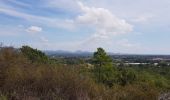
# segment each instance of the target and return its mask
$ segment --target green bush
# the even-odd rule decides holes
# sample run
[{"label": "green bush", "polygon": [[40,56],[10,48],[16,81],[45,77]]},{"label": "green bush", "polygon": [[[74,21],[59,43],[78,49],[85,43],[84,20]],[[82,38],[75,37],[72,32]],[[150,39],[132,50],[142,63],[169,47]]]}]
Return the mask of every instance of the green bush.
[{"label": "green bush", "polygon": [[117,83],[123,86],[130,84],[132,84],[135,80],[136,82],[137,76],[135,70],[134,70],[131,68],[120,68],[122,69],[118,69],[117,75],[116,79],[117,77]]},{"label": "green bush", "polygon": [[28,46],[22,46],[22,48],[20,48],[20,49],[24,56],[30,60],[31,62],[38,63],[49,63],[49,59],[48,58],[45,54],[46,53],[41,52],[40,50],[34,49]]}]

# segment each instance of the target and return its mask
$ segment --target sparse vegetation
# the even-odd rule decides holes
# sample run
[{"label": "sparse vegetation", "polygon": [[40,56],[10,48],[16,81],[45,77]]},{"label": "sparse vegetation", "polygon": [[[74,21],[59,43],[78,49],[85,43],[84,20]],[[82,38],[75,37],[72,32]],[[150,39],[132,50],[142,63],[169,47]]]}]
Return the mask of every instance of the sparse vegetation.
[{"label": "sparse vegetation", "polygon": [[169,72],[166,71],[170,69],[169,67],[162,67],[156,68],[152,66],[148,67],[130,66],[117,66],[102,48],[98,48],[98,51],[94,53],[94,56],[92,60],[92,67],[87,67],[87,64],[83,61],[76,65],[74,64],[56,64],[58,63],[57,59],[52,61],[57,63],[51,64],[50,58],[40,51],[24,45],[21,49],[16,49],[12,47],[1,47],[0,50],[0,100],[156,100],[161,92],[170,90],[170,81]]}]

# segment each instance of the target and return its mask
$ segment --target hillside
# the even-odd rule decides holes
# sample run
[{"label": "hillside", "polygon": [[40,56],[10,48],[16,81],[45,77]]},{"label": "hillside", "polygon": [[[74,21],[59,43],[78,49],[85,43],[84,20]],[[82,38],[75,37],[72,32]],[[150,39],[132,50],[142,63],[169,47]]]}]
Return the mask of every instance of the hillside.
[{"label": "hillside", "polygon": [[158,99],[161,94],[170,92],[170,67],[164,64],[158,66],[148,65],[127,65],[122,63],[118,65],[114,60],[109,57],[105,51],[100,47],[89,60],[83,59],[75,60],[78,62],[73,64],[66,62],[67,61],[64,57],[63,59],[51,58],[47,56],[42,52],[40,50],[34,49],[28,46],[24,46],[21,48],[16,49],[12,47],[1,47],[0,50],[0,99],[3,100],[100,100],[154,100]]}]

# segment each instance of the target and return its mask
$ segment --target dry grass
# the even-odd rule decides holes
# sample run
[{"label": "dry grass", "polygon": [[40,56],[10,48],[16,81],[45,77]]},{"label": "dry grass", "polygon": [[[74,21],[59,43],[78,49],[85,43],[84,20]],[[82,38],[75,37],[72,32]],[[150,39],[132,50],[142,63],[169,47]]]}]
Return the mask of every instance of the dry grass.
[{"label": "dry grass", "polygon": [[2,94],[1,98],[12,100],[155,100],[157,97],[158,93],[154,87],[150,87],[146,85],[130,85],[122,87],[123,86],[113,86],[113,88],[108,88],[104,86],[101,84],[96,83],[87,75],[80,73],[80,68],[67,66],[43,65],[45,64],[33,64],[28,61],[24,56],[14,49],[12,48],[3,48],[0,52],[0,94]]}]

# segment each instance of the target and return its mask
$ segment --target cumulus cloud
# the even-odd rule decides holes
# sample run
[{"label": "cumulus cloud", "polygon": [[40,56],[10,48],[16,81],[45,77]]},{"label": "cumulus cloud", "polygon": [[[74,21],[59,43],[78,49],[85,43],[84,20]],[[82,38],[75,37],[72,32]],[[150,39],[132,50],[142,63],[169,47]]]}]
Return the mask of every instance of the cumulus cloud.
[{"label": "cumulus cloud", "polygon": [[38,26],[31,26],[27,28],[26,31],[30,33],[38,33],[42,31],[42,28]]},{"label": "cumulus cloud", "polygon": [[[90,50],[94,50],[98,47],[110,47],[114,44],[112,40],[115,35],[119,35],[126,34],[132,31],[133,31],[133,26],[125,21],[126,20],[117,17],[113,14],[107,9],[102,8],[90,7],[86,6],[80,2],[78,2],[78,4],[81,9],[81,14],[76,17],[73,21],[76,26],[85,28],[93,30],[90,36],[85,38],[85,39],[78,42],[77,44],[77,48],[82,49],[90,48],[88,49]],[[83,46],[86,45],[86,47]]]},{"label": "cumulus cloud", "polygon": [[[72,30],[76,28],[78,29],[79,27],[79,25],[90,26],[95,30],[96,30],[96,32],[95,36],[105,37],[110,34],[114,34],[127,33],[131,31],[133,27],[123,19],[118,18],[112,14],[109,10],[102,8],[89,7],[80,2],[78,2],[78,5],[76,5],[75,0],[73,0],[74,4],[71,5],[74,6],[79,6],[75,8],[77,9],[80,8],[78,12],[81,12],[81,15],[79,15],[76,17],[72,19],[65,19],[53,18],[36,15],[31,14],[19,11],[15,10],[17,9],[12,9],[9,7],[4,7],[0,8],[0,13],[1,13],[19,18],[24,19],[28,21],[40,24],[45,25],[50,27],[61,28]],[[49,1],[48,2],[49,5],[54,4],[53,6],[59,7],[58,6],[57,4],[61,4],[56,2],[58,2],[57,0],[51,1],[53,0]],[[63,1],[59,1],[63,4],[65,4],[67,0]],[[73,6],[72,8],[74,8]],[[46,24],[47,23],[49,24]]]},{"label": "cumulus cloud", "polygon": [[133,30],[133,26],[125,21],[126,20],[117,17],[108,10],[103,8],[88,7],[88,6],[83,5],[83,3],[79,2],[78,3],[78,4],[80,7],[82,11],[82,14],[77,17],[75,21],[76,21],[77,24],[82,25],[90,26],[95,29],[96,32],[95,32],[93,36],[95,37],[104,38],[111,37],[109,36],[120,34],[124,34],[132,31]]}]

